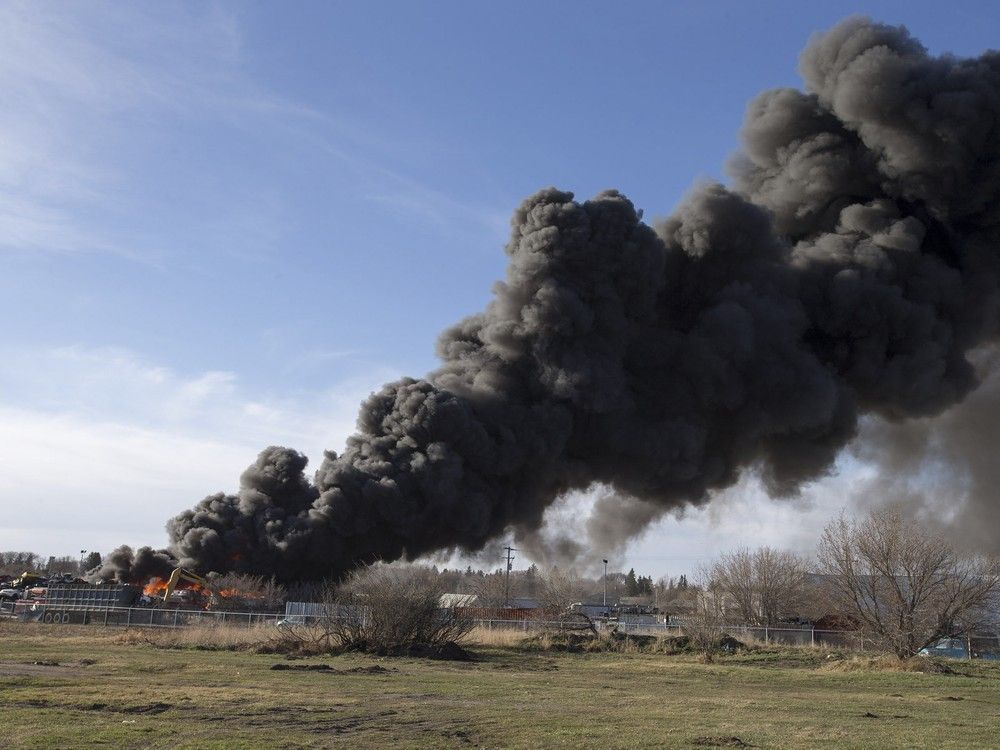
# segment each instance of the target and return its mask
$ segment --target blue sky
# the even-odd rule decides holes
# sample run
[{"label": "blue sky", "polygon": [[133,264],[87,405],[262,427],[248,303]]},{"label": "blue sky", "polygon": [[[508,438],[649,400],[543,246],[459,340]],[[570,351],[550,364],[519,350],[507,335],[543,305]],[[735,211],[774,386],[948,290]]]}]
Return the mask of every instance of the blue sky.
[{"label": "blue sky", "polygon": [[[974,55],[999,42],[1000,6],[990,3],[795,3],[401,2],[261,3],[1,3],[0,12],[0,313],[6,323],[0,349],[0,548],[28,548],[54,554],[164,541],[163,521],[213,490],[233,490],[239,472],[269,443],[292,444],[317,461],[324,447],[339,449],[353,424],[358,401],[387,379],[432,369],[437,331],[486,304],[492,282],[502,275],[508,216],[525,195],[551,184],[585,198],[607,187],[619,187],[651,218],[665,215],[698,179],[723,179],[747,101],[763,88],[799,84],[795,59],[809,36],[854,12],[905,25],[934,52]],[[807,547],[825,517],[844,506],[856,470],[811,488],[799,505],[771,503],[751,486],[741,486],[710,510],[663,522],[620,559],[655,574],[689,570],[705,557],[743,542]]]}]

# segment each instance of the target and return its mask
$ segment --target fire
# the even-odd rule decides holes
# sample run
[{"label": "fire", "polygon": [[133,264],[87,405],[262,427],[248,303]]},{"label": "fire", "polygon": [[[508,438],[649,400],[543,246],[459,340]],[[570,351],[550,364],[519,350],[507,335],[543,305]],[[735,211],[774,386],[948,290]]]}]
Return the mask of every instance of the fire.
[{"label": "fire", "polygon": [[159,577],[154,577],[143,587],[143,594],[150,597],[154,597],[161,596],[165,590],[168,582],[164,579]]},{"label": "fire", "polygon": [[[213,608],[220,604],[222,600],[232,599],[238,601],[261,600],[262,596],[256,592],[243,591],[237,588],[228,588],[213,590],[192,581],[182,580],[177,583],[170,600],[183,598],[186,606],[195,606],[203,608]],[[168,583],[165,578],[153,577],[143,586],[143,594],[151,598],[160,599],[164,597]],[[189,592],[188,596],[178,596],[182,592]],[[193,601],[190,594],[194,594]]]},{"label": "fire", "polygon": [[[153,577],[149,581],[143,588],[143,594],[150,597],[162,597],[165,592],[167,585],[167,580],[159,577]],[[193,591],[206,596],[212,592],[202,586],[193,582],[181,581],[176,586],[175,591]]]}]

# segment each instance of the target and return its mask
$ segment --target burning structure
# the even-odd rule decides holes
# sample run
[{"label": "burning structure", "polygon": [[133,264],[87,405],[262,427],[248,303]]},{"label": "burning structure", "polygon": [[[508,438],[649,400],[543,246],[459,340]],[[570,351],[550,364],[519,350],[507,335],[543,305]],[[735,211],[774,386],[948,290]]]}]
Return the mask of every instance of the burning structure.
[{"label": "burning structure", "polygon": [[99,574],[134,580],[181,566],[202,572],[235,570],[292,580],[336,576],[368,562],[414,557],[443,548],[479,549],[508,528],[528,536],[540,527],[545,509],[565,492],[603,483],[618,496],[597,506],[631,534],[666,510],[702,502],[753,470],[773,494],[787,494],[829,471],[837,455],[855,437],[862,414],[896,421],[938,415],[967,396],[978,384],[969,354],[996,339],[1000,319],[1000,52],[971,59],[932,56],[904,30],[853,17],[811,40],[800,60],[806,90],[780,89],[764,92],[749,105],[731,186],[698,186],[673,215],[652,229],[623,195],[612,190],[580,203],[568,192],[547,188],[526,199],[513,216],[507,276],[487,308],[443,332],[437,345],[443,366],[423,378],[392,382],[365,402],[343,453],[327,452],[312,481],[306,477],[306,457],[289,448],[267,447],[242,476],[237,494],[213,494],[169,522],[169,549],[117,550]]}]

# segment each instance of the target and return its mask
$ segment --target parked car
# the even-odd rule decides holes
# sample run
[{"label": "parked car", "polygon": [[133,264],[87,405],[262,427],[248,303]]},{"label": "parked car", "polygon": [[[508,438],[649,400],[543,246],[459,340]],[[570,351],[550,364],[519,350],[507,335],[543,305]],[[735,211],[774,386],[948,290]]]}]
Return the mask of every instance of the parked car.
[{"label": "parked car", "polygon": [[934,656],[939,657],[961,659],[965,659],[969,658],[969,654],[966,640],[962,638],[944,638],[929,646],[919,651],[918,655],[926,657]]},{"label": "parked car", "polygon": [[23,595],[23,590],[12,588],[4,588],[0,590],[0,602],[9,602],[21,599]]}]

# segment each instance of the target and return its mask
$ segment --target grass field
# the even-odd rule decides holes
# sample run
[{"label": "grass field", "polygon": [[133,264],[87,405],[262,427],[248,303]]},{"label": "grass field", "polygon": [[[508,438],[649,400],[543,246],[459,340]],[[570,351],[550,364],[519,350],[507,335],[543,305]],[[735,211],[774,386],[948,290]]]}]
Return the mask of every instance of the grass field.
[{"label": "grass field", "polygon": [[[472,647],[477,657],[473,662],[436,662],[412,659],[377,659],[355,655],[292,660],[241,650],[202,650],[193,637],[151,635],[151,644],[138,632],[6,623],[0,626],[0,748],[308,748],[335,747],[643,748],[647,747],[872,748],[908,747],[981,748],[1000,745],[1000,665],[953,663],[951,675],[867,669],[862,663],[812,650],[767,649],[702,663],[694,655],[529,652],[502,645]],[[246,633],[221,638],[238,647],[247,638]]]}]

